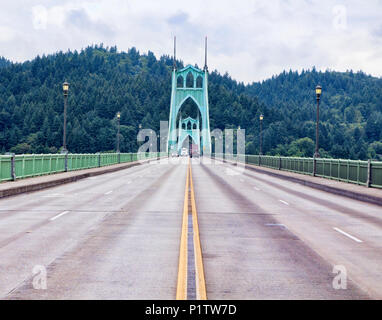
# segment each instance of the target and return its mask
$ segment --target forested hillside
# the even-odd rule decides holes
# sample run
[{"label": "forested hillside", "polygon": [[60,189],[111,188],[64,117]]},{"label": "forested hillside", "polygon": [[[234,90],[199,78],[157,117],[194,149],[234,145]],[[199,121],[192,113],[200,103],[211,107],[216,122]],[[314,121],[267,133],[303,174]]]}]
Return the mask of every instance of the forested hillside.
[{"label": "forested hillside", "polygon": [[8,66],[12,63],[11,62],[3,57],[0,57],[0,68]]},{"label": "forested hillside", "polygon": [[[153,53],[140,54],[134,47],[127,52],[117,52],[116,47],[105,48],[101,45],[86,48],[80,52],[69,52],[40,57],[21,64],[15,64],[0,58],[0,152],[33,153],[58,152],[62,144],[63,106],[62,83],[66,80],[71,84],[68,102],[68,149],[72,152],[87,152],[110,151],[115,149],[116,124],[115,115],[121,110],[121,152],[135,152],[138,147],[136,139],[139,125],[159,131],[159,122],[168,120],[170,100],[172,60],[170,56],[155,57]],[[209,95],[211,128],[246,128],[247,152],[258,153],[259,115],[264,112],[264,152],[270,154],[312,156],[314,149],[315,101],[314,88],[318,82],[323,86],[321,138],[322,155],[356,159],[377,158],[382,152],[382,80],[370,77],[360,73],[317,72],[313,70],[301,73],[285,73],[261,83],[256,83],[247,86],[215,71],[209,74]],[[178,66],[182,68],[182,62],[178,61]]]},{"label": "forested hillside", "polygon": [[[305,150],[313,147],[306,148],[307,145],[312,145],[315,140],[315,124],[316,114],[315,95],[314,88],[319,83],[323,88],[320,107],[320,147],[324,150],[321,154],[338,158],[364,159],[369,158],[378,158],[378,154],[382,156],[382,79],[371,77],[361,72],[355,73],[351,71],[344,73],[325,71],[327,72],[317,72],[314,68],[310,71],[294,72],[285,72],[268,80],[248,86],[247,92],[256,97],[273,110],[276,110],[284,115],[284,121],[276,122],[271,119],[267,127],[264,137],[266,148],[274,152],[284,154],[296,154],[296,150],[300,149],[299,144],[305,145]],[[310,137],[313,141],[307,139],[296,141],[296,139]],[[304,152],[297,152],[302,155],[311,155]]]},{"label": "forested hillside", "polygon": [[[0,69],[0,151],[5,152],[28,153],[57,152],[62,144],[63,106],[62,83],[66,80],[71,84],[68,101],[68,149],[72,152],[88,152],[109,151],[115,149],[116,126],[115,115],[121,110],[121,131],[122,137],[121,152],[137,152],[137,136],[139,125],[159,131],[160,120],[168,122],[171,90],[171,73],[173,62],[169,56],[163,56],[158,60],[152,53],[140,54],[134,47],[126,53],[118,53],[115,47],[104,49],[102,45],[88,48],[80,52],[58,53],[54,55],[39,57],[30,62],[16,64]],[[253,125],[261,112],[257,99],[244,94],[245,87],[236,83],[227,76],[221,76],[214,72],[210,76],[210,112],[212,128],[236,127],[240,125],[249,128],[253,135],[257,135],[257,128]],[[178,62],[178,66],[183,67],[182,62]]]}]

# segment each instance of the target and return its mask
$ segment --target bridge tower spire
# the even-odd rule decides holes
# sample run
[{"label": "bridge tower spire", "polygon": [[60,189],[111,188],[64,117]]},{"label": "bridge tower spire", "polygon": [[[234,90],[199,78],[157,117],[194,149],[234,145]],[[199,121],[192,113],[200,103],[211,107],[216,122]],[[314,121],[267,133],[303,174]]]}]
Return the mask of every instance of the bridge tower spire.
[{"label": "bridge tower spire", "polygon": [[176,36],[174,36],[174,49],[173,64],[173,69],[176,70]]},{"label": "bridge tower spire", "polygon": [[204,71],[208,71],[207,60],[207,35],[205,38],[205,60]]}]

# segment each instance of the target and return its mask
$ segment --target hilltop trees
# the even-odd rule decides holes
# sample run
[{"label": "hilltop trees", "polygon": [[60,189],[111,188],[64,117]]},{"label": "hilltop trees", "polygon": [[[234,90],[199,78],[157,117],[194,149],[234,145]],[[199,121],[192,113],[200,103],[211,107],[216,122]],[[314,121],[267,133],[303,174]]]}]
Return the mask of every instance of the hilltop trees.
[{"label": "hilltop trees", "polygon": [[[153,53],[142,54],[134,47],[126,52],[118,52],[116,47],[106,48],[100,44],[83,50],[38,57],[31,61],[16,64],[0,57],[0,151],[22,153],[58,153],[62,145],[63,105],[62,84],[65,80],[70,82],[68,105],[67,143],[69,151],[79,153],[115,150],[116,125],[115,114],[121,111],[121,152],[136,152],[138,148],[136,137],[140,126],[158,131],[160,122],[168,120],[170,100],[172,60],[168,55],[157,59]],[[246,146],[249,153],[259,153],[259,114],[264,113],[264,152],[271,155],[312,156],[314,150],[315,130],[315,105],[314,88],[319,82],[323,87],[320,130],[320,144],[322,155],[355,159],[378,158],[382,153],[382,80],[359,73],[318,72],[314,69],[300,73],[285,72],[264,82],[245,85],[234,80],[227,74],[222,75],[213,70],[209,76],[210,129],[241,128],[246,129]],[[180,60],[177,66],[184,66]]]},{"label": "hilltop trees", "polygon": [[283,137],[277,136],[274,131],[274,127],[270,125],[265,133],[276,139],[269,139],[267,152],[276,153],[282,150],[285,155],[288,148],[280,148],[293,140],[305,138],[309,138],[315,141],[315,96],[314,89],[317,84],[321,84],[323,88],[320,111],[320,146],[325,150],[328,156],[340,158],[363,159],[371,158],[378,159],[382,157],[382,153],[378,153],[379,148],[375,148],[382,139],[382,79],[375,78],[360,72],[356,73],[349,71],[344,73],[336,72],[317,72],[313,67],[313,71],[291,72],[284,72],[278,76],[268,80],[248,86],[246,92],[256,97],[272,110],[276,110],[283,114],[284,119],[281,123],[281,127],[286,128],[287,132],[283,131]]}]

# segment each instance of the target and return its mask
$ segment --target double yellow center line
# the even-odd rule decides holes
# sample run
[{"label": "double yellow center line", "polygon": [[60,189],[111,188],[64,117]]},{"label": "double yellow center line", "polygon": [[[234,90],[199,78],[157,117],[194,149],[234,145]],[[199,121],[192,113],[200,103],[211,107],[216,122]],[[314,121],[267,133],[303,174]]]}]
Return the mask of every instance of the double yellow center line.
[{"label": "double yellow center line", "polygon": [[187,173],[185,191],[183,213],[182,229],[180,249],[178,275],[176,299],[179,300],[190,300],[194,299],[199,300],[207,300],[205,280],[201,246],[200,242],[199,229],[198,223],[194,189],[192,177],[192,170],[190,160],[187,167]]}]

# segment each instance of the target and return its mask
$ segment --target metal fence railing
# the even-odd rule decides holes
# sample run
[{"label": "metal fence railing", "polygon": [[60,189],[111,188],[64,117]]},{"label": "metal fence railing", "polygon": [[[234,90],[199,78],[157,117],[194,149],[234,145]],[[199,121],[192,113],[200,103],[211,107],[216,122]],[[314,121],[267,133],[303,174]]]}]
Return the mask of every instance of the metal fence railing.
[{"label": "metal fence railing", "polygon": [[154,153],[144,153],[140,154],[134,153],[109,153],[87,154],[42,154],[20,155],[0,155],[0,181],[8,181],[17,179],[44,175],[62,172],[94,168],[112,165],[120,163],[125,163],[150,158],[157,158],[167,156],[167,153],[162,153],[156,152]]},{"label": "metal fence railing", "polygon": [[[284,171],[288,171],[298,173],[331,179],[371,187],[382,188],[382,162],[368,161],[343,160],[339,159],[307,158],[288,157],[270,156],[246,155],[238,158],[245,159],[245,163],[271,168]],[[232,156],[227,157],[225,154],[213,154],[214,157],[222,159],[232,159]]]}]

